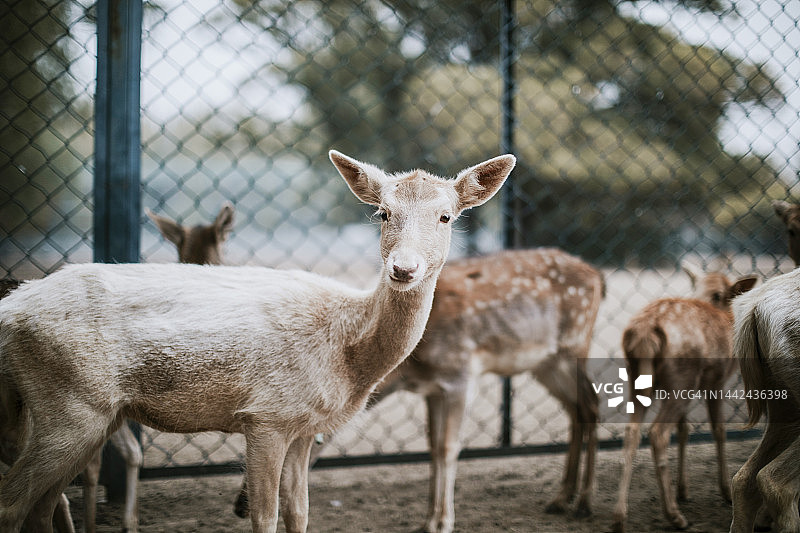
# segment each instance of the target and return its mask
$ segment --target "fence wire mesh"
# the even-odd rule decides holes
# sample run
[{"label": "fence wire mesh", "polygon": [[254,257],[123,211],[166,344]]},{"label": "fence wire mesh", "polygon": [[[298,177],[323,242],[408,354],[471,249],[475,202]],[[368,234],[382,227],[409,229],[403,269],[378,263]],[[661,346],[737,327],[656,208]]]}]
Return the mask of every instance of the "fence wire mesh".
[{"label": "fence wire mesh", "polygon": [[[687,295],[691,286],[678,267],[682,261],[767,277],[790,268],[781,224],[769,201],[800,196],[797,178],[800,131],[800,4],[789,1],[685,1],[540,0],[507,2],[514,14],[510,78],[503,79],[500,64],[502,2],[338,0],[281,2],[269,0],[160,0],[144,2],[141,87],[142,205],[187,225],[209,222],[226,200],[236,206],[236,226],[225,247],[225,263],[308,269],[368,287],[377,273],[377,232],[367,213],[345,189],[325,157],[330,147],[392,170],[422,167],[444,176],[500,153],[502,113],[511,113],[513,150],[519,159],[508,204],[496,200],[461,220],[452,256],[494,252],[504,246],[504,220],[520,246],[556,245],[604,269],[609,290],[598,319],[591,354],[596,358],[621,357],[620,338],[627,319],[647,302],[664,295]],[[40,278],[67,262],[91,261],[92,243],[93,103],[96,56],[94,4],[87,1],[23,0],[3,3],[0,117],[0,275],[20,279]],[[398,392],[348,426],[326,447],[326,456],[392,454],[426,450],[424,405],[418,395]],[[144,429],[145,467],[219,464],[242,459],[241,438],[216,434],[170,435]],[[513,377],[513,446],[561,442],[567,439],[567,420],[561,408],[532,377]],[[483,376],[462,438],[466,448],[485,448],[498,445],[500,388],[497,377]],[[143,215],[141,261],[174,262],[177,253]],[[600,438],[620,438],[621,424],[604,422]],[[730,420],[741,420],[742,403],[730,403]],[[705,419],[700,404],[691,417],[697,430]],[[510,85],[512,109],[502,108],[503,90]]]}]

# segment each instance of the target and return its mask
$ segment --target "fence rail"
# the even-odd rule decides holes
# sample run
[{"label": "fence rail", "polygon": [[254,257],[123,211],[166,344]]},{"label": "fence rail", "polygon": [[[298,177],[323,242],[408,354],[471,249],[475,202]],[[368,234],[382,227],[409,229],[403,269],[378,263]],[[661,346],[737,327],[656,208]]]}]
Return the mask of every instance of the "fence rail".
[{"label": "fence rail", "polygon": [[[226,200],[236,205],[236,226],[226,246],[226,262],[309,269],[365,286],[374,279],[377,235],[364,210],[346,192],[324,156],[331,147],[394,170],[423,167],[445,176],[500,152],[514,152],[520,161],[502,197],[466,218],[455,239],[453,255],[488,253],[506,247],[556,245],[603,268],[609,289],[596,328],[592,357],[609,360],[602,371],[614,372],[625,320],[650,300],[668,294],[687,294],[690,284],[678,267],[683,260],[767,277],[789,269],[781,223],[771,210],[770,200],[800,197],[798,143],[800,139],[800,8],[796,2],[688,0],[667,3],[600,0],[443,2],[356,0],[281,2],[269,0],[175,0],[108,2],[34,0],[4,3],[0,20],[8,30],[0,64],[0,206],[0,276],[21,279],[42,277],[65,263],[98,260],[175,261],[175,251],[141,213],[144,206],[187,225],[210,221]],[[557,449],[566,439],[566,420],[556,402],[528,375],[506,381],[484,376],[463,437],[468,454]],[[327,446],[322,464],[418,457],[427,448],[421,399],[399,392],[349,426]],[[222,434],[169,435],[144,428],[145,475],[230,468],[243,458],[241,438]],[[619,421],[604,421],[600,434],[609,446],[621,437]],[[741,420],[743,405],[729,403],[730,421]],[[695,431],[704,434],[702,411],[692,413]]]}]

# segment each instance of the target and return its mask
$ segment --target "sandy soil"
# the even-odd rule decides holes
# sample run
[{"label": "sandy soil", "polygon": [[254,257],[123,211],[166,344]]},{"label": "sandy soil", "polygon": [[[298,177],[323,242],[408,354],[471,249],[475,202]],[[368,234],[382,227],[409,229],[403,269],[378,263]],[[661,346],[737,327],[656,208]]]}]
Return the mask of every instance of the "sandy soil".
[{"label": "sandy soil", "polygon": [[[545,514],[542,509],[557,490],[561,477],[563,458],[560,454],[460,461],[456,491],[456,531],[461,532],[600,532],[609,530],[620,469],[620,450],[599,452],[593,516],[583,519]],[[427,508],[428,464],[319,469],[312,470],[310,481],[311,504],[309,532],[412,532],[422,525]],[[199,478],[182,478],[142,481],[139,508],[142,533],[161,532],[249,532],[249,523],[232,515],[232,502],[240,481],[240,476],[208,476]],[[691,524],[689,532],[725,532],[729,528],[731,508],[721,497],[716,483],[717,471],[714,446],[710,444],[689,445],[688,459],[690,487],[689,501],[681,503],[681,509]],[[631,532],[671,531],[668,522],[663,518],[649,450],[640,448],[632,482],[628,527]],[[121,506],[101,502],[98,511],[98,532],[120,531]],[[732,476],[758,443],[751,440],[728,443],[728,467]],[[81,496],[78,486],[68,491],[76,521],[80,521]],[[670,451],[674,466],[675,448]]]}]

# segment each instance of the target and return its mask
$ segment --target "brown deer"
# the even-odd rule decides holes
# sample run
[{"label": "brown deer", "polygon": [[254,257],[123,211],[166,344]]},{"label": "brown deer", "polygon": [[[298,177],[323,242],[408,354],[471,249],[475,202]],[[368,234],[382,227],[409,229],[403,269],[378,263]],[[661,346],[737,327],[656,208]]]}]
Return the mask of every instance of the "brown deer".
[{"label": "brown deer", "polygon": [[156,225],[161,233],[166,239],[174,244],[178,252],[178,259],[180,263],[218,265],[223,264],[223,253],[222,246],[228,237],[233,228],[234,222],[234,207],[227,201],[222,207],[212,224],[189,227],[184,226],[168,218],[154,214],[151,210],[146,210],[146,214]]},{"label": "brown deer", "polygon": [[[44,279],[26,283],[0,302],[0,402],[6,422],[23,428],[18,458],[0,482],[0,531],[16,532],[25,524],[51,532],[53,511],[64,486],[84,467],[106,439],[127,418],[167,432],[223,431],[244,433],[247,445],[246,457],[252,529],[257,533],[277,531],[279,503],[287,532],[306,531],[308,516],[307,468],[311,444],[316,433],[332,431],[362,409],[377,384],[410,354],[422,335],[433,301],[434,286],[449,251],[452,223],[461,212],[490,200],[516,164],[513,155],[499,156],[461,171],[453,181],[419,170],[391,175],[333,150],[329,157],[358,199],[377,207],[381,223],[380,252],[383,265],[375,290],[358,290],[313,273],[252,267],[213,267],[178,264],[95,264],[67,266]],[[301,466],[288,484],[278,487],[284,464]]]},{"label": "brown deer", "polygon": [[[750,289],[758,280],[754,277],[743,277],[732,283],[722,273],[710,273],[700,279],[690,273],[698,298],[666,298],[652,302],[631,319],[623,334],[622,342],[630,382],[634,384],[641,375],[651,376],[652,385],[644,390],[631,391],[631,401],[636,403],[625,430],[623,449],[623,468],[614,514],[613,531],[621,533],[625,529],[628,496],[634,460],[640,441],[640,428],[649,402],[639,403],[634,396],[649,396],[653,387],[669,391],[720,391],[735,369],[736,363],[731,350],[732,317],[730,307],[732,299]],[[678,507],[668,467],[667,452],[671,430],[677,424],[679,447],[677,497],[682,500],[688,498],[688,486],[685,471],[685,449],[688,439],[688,425],[686,419],[690,400],[687,396],[676,394],[663,400],[649,432],[657,483],[665,516],[675,528],[684,529],[689,524]],[[719,487],[724,498],[730,502],[730,485],[725,458],[725,428],[721,415],[722,399],[708,395],[707,409],[717,449]]]},{"label": "brown deer", "polygon": [[733,477],[733,516],[730,533],[749,533],[753,531],[760,510],[772,518],[772,530],[783,533],[800,531],[800,519],[798,515],[798,499],[800,495],[800,367],[800,308],[798,304],[798,291],[800,287],[800,269],[767,280],[763,286],[734,301],[734,351],[739,361],[749,414],[749,426],[754,426],[764,415],[767,420],[763,437],[757,448]]},{"label": "brown deer", "polygon": [[[535,249],[504,252],[448,262],[440,275],[429,320],[422,339],[410,356],[378,386],[372,405],[401,388],[425,395],[428,411],[428,429],[432,461],[428,516],[424,528],[427,532],[450,533],[455,523],[454,490],[461,429],[480,374],[491,373],[507,376],[529,371],[562,403],[570,419],[570,439],[564,476],[560,492],[548,506],[549,512],[564,512],[577,489],[581,450],[586,444],[585,467],[577,505],[577,514],[589,514],[596,450],[597,396],[585,371],[594,325],[605,288],[602,274],[578,258],[556,249]],[[235,506],[240,517],[246,513],[246,491],[244,487]]]},{"label": "brown deer", "polygon": [[[223,262],[223,245],[233,228],[234,220],[234,207],[227,201],[222,207],[212,224],[186,227],[168,218],[154,214],[150,210],[146,210],[146,214],[156,225],[164,237],[177,247],[179,263],[219,265]],[[127,423],[123,423],[117,431],[112,434],[109,440],[111,444],[119,453],[125,464],[126,477],[122,532],[133,533],[138,532],[137,489],[139,472],[143,459],[141,445]],[[83,488],[84,532],[94,533],[96,529],[96,511],[97,491],[102,463],[102,449],[90,460],[82,475]]]}]

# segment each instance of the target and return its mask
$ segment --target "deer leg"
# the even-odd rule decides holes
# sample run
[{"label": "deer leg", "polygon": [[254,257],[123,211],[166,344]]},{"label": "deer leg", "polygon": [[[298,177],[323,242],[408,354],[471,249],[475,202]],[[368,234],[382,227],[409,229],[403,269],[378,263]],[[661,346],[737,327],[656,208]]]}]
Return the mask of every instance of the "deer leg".
[{"label": "deer leg", "polygon": [[[400,389],[401,382],[395,373],[390,373],[379,386],[367,402],[366,409],[371,408],[393,392]],[[249,517],[249,506],[247,490],[247,479],[244,475],[240,489],[234,503],[234,514],[241,518],[245,518]],[[332,435],[324,435],[322,441],[318,442],[316,438],[312,440],[312,445],[308,461],[308,469],[312,466],[321,454],[326,444],[332,437]]]},{"label": "deer leg", "polygon": [[733,477],[732,484],[733,517],[729,533],[751,533],[763,501],[762,495],[757,482],[757,474],[785,449],[787,440],[785,434],[788,425],[782,424],[767,424],[763,437],[756,449]]},{"label": "deer leg", "polygon": [[685,414],[680,419],[677,424],[678,444],[678,474],[677,497],[678,501],[684,501],[688,500],[688,483],[686,473],[686,447],[688,443],[689,429]]},{"label": "deer leg", "polygon": [[[19,454],[19,450],[18,446],[20,437],[18,431],[23,428],[16,427],[10,428],[4,426],[0,432],[0,460],[7,465],[12,465],[16,460]],[[75,533],[75,529],[70,510],[70,504],[65,494],[61,493],[58,498],[55,510],[53,516],[53,524],[60,533]]]},{"label": "deer leg", "polygon": [[713,436],[716,444],[718,471],[718,483],[722,497],[728,502],[731,503],[731,496],[730,477],[727,465],[725,449],[726,443],[726,437],[724,423],[722,416],[722,403],[721,399],[708,398],[707,403],[707,408]]},{"label": "deer leg", "polygon": [[61,493],[57,503],[53,519],[53,523],[56,529],[61,533],[75,533],[75,527],[70,513],[69,502],[65,494]]},{"label": "deer leg", "polygon": [[308,482],[309,459],[314,440],[314,435],[306,437],[299,437],[290,444],[283,466],[280,484],[280,507],[287,533],[302,533],[306,531],[308,520],[309,501]]},{"label": "deer leg", "polygon": [[623,445],[623,455],[622,470],[618,492],[617,501],[614,509],[613,516],[612,531],[616,533],[623,533],[625,529],[625,523],[627,518],[628,506],[628,497],[635,457],[641,440],[641,424],[646,411],[644,407],[637,405],[628,422],[625,429]]},{"label": "deer leg", "polygon": [[249,515],[249,504],[247,490],[247,479],[244,475],[240,490],[234,503],[234,511],[235,515],[241,518],[247,518]]},{"label": "deer leg", "polygon": [[685,401],[673,397],[664,401],[651,427],[650,432],[651,447],[655,469],[656,479],[661,497],[663,511],[666,517],[673,526],[678,529],[684,529],[688,526],[688,522],[679,509],[675,495],[672,489],[671,477],[669,469],[668,448],[671,428],[675,420],[680,420],[684,415],[687,406]]},{"label": "deer leg", "polygon": [[598,398],[592,387],[591,381],[586,374],[584,368],[579,368],[578,411],[578,423],[583,426],[583,438],[585,445],[585,465],[581,489],[578,496],[578,501],[576,509],[576,515],[581,517],[591,515],[591,498],[593,490],[595,466],[597,450],[597,423],[599,415]]},{"label": "deer leg", "polygon": [[426,397],[428,409],[432,475],[430,485],[428,518],[424,529],[428,533],[452,533],[455,519],[454,500],[454,490],[458,456],[460,452],[460,431],[467,405],[469,390],[473,385],[472,380],[464,387],[456,387],[455,389],[433,394]]},{"label": "deer leg", "polygon": [[[0,531],[16,532],[25,524],[25,530],[50,533],[52,529],[55,509],[60,505],[60,520],[65,520],[63,492],[71,479],[82,470],[104,441],[109,422],[94,410],[81,406],[59,404],[58,408],[42,405],[46,416],[39,417],[33,414],[33,431],[23,444],[18,457],[9,470],[0,480]],[[57,425],[52,423],[54,411],[60,414]],[[53,442],[59,442],[58,448],[53,448]],[[68,531],[72,526],[61,526]]]},{"label": "deer leg", "polygon": [[91,458],[82,473],[83,491],[83,499],[84,529],[85,533],[94,533],[96,530],[96,514],[97,490],[102,462],[102,446]]},{"label": "deer leg", "polygon": [[[50,533],[54,531],[53,527],[54,523],[56,509],[62,504],[62,498],[65,498],[59,485],[50,488],[35,504],[25,520],[23,527],[23,531],[33,533]],[[74,532],[74,524],[61,524],[65,531],[70,531]],[[59,520],[64,518],[60,515]],[[63,530],[59,529],[59,533]]]},{"label": "deer leg", "polygon": [[[800,494],[800,439],[797,428],[788,429],[784,435],[790,438],[783,440],[784,450],[758,472],[756,476],[756,481],[764,502],[769,513],[773,518],[773,531],[782,532],[793,532],[800,531],[800,518],[798,514],[798,498]],[[795,437],[793,441],[788,441],[791,437]]]},{"label": "deer leg", "polygon": [[289,444],[284,436],[270,430],[257,427],[246,431],[247,483],[250,514],[253,533],[275,533],[278,525],[279,489],[282,468]]},{"label": "deer leg", "polygon": [[584,434],[584,439],[586,444],[585,459],[585,466],[581,489],[578,496],[578,501],[575,512],[576,516],[581,517],[590,516],[592,512],[591,507],[591,499],[593,491],[595,467],[598,440],[597,435],[597,425],[595,421],[590,423],[585,423]]},{"label": "deer leg", "polygon": [[570,436],[563,478],[559,492],[554,499],[549,502],[545,508],[545,512],[553,514],[561,514],[566,513],[571,499],[575,492],[577,485],[580,457],[580,453],[583,443],[583,428],[577,418],[577,414],[573,412],[569,412],[570,424]]},{"label": "deer leg", "polygon": [[126,486],[122,533],[136,533],[138,529],[138,499],[137,494],[139,473],[143,460],[141,445],[127,422],[123,422],[119,429],[111,435],[110,441],[120,453],[126,465]]},{"label": "deer leg", "polygon": [[[594,458],[596,450],[597,397],[591,387],[591,383],[582,368],[576,364],[567,365],[566,370],[560,363],[568,356],[560,353],[538,365],[533,374],[562,405],[570,418],[570,439],[563,478],[560,491],[546,507],[547,513],[565,513],[577,487],[581,453],[584,442],[587,442],[587,464],[576,514],[587,515],[591,513],[590,500],[594,469]],[[572,363],[578,363],[573,358]]]}]

